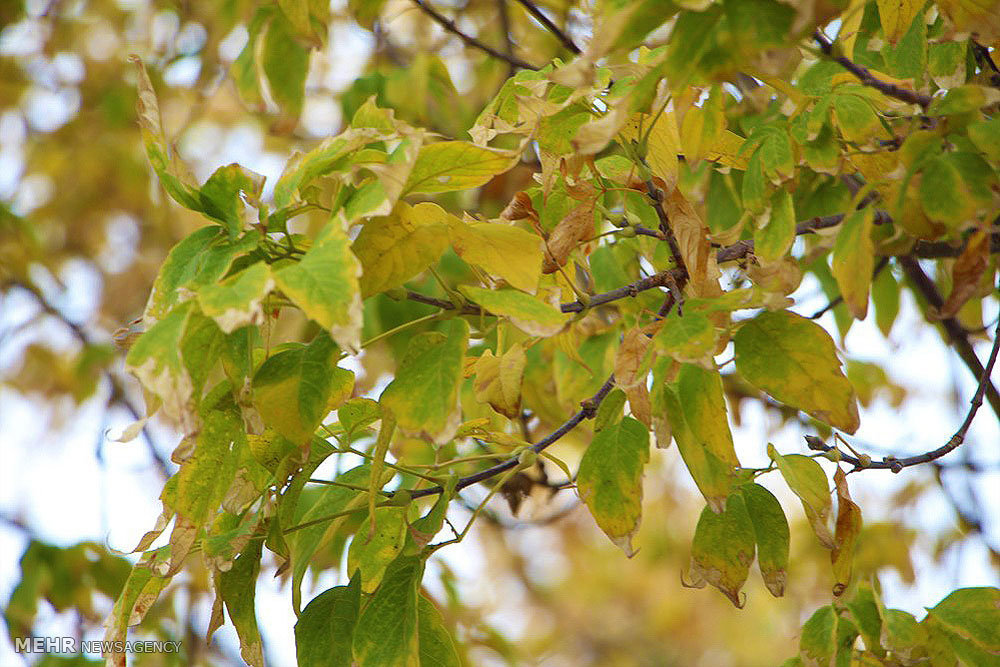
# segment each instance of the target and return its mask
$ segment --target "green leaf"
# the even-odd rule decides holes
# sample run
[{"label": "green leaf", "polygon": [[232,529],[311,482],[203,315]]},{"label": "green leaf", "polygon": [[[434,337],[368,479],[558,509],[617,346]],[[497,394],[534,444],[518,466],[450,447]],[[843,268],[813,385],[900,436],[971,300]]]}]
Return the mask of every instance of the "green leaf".
[{"label": "green leaf", "polygon": [[355,398],[349,400],[338,409],[338,418],[342,427],[349,434],[378,420],[382,414],[378,402],[367,398]]},{"label": "green leaf", "polygon": [[229,570],[219,573],[219,593],[224,601],[227,611],[240,639],[240,649],[243,660],[252,667],[263,667],[264,663],[262,643],[255,613],[255,592],[260,565],[263,544],[261,540],[251,540]]},{"label": "green leaf", "polygon": [[182,464],[176,475],[176,489],[170,505],[177,513],[175,525],[170,537],[171,554],[168,575],[178,571],[203,527],[215,517],[236,475],[236,468],[242,449],[246,447],[246,440],[241,419],[235,411],[210,410],[203,418],[203,422],[193,441],[193,451]]},{"label": "green leaf", "polygon": [[328,411],[327,406],[332,387],[332,373],[336,363],[337,348],[325,333],[320,333],[310,344],[278,352],[263,363],[253,378],[253,402],[265,423],[290,441],[300,446],[308,442]]},{"label": "green leaf", "polygon": [[445,141],[422,146],[402,193],[403,195],[420,193],[429,194],[469,189],[485,184],[494,176],[513,167],[519,159],[519,153],[487,148],[463,141]]},{"label": "green leaf", "polygon": [[716,338],[715,328],[707,315],[687,309],[681,316],[676,310],[672,312],[664,319],[662,327],[653,340],[658,350],[683,363],[706,363],[713,355]]},{"label": "green leaf", "polygon": [[744,607],[739,595],[748,575],[750,566],[754,559],[755,549],[754,529],[742,496],[734,492],[726,501],[724,510],[718,514],[708,505],[702,510],[696,529],[692,545],[692,569],[706,581],[718,589],[738,608]]},{"label": "green leaf", "polygon": [[684,420],[691,433],[701,446],[719,460],[732,468],[740,466],[735,450],[728,422],[721,376],[717,370],[710,370],[690,364],[683,364],[680,370],[677,381],[678,396],[684,411]]},{"label": "green leaf", "polygon": [[944,96],[935,97],[928,110],[928,115],[937,115],[941,116],[963,114],[996,104],[1000,99],[1000,92],[992,87],[968,84],[957,86],[948,90]]},{"label": "green leaf", "polygon": [[880,657],[885,653],[881,646],[880,640],[882,624],[881,618],[875,598],[875,594],[870,584],[866,582],[859,582],[852,599],[847,602],[846,606],[856,626],[860,631],[867,650]]},{"label": "green leaf", "polygon": [[605,534],[630,557],[635,553],[631,541],[638,529],[642,508],[642,478],[644,465],[649,461],[649,432],[641,423],[630,417],[625,417],[621,422],[604,428],[597,433],[581,459],[577,480],[578,493]]},{"label": "green leaf", "polygon": [[[861,95],[842,92],[833,96],[833,107],[835,118],[843,136],[849,141],[860,143],[865,143],[877,135],[884,133],[883,127],[871,103]],[[849,88],[855,84],[846,84],[838,88],[838,92]]]},{"label": "green leaf", "polygon": [[443,443],[449,440],[459,425],[457,409],[458,390],[462,375],[462,364],[469,336],[469,326],[464,320],[454,319],[446,327],[447,333],[425,332],[413,338],[398,368],[395,378],[381,394],[380,403],[394,413],[400,428],[411,433],[427,433],[435,442]]},{"label": "green leaf", "polygon": [[329,331],[335,342],[346,350],[357,350],[360,346],[360,335],[362,324],[362,307],[358,280],[361,274],[361,265],[351,251],[349,240],[343,231],[340,220],[334,219],[325,226],[316,239],[314,244],[298,262],[274,272],[276,286],[310,318]]},{"label": "green leaf", "polygon": [[870,288],[874,266],[874,244],[871,237],[871,232],[874,222],[874,209],[869,206],[845,216],[835,240],[831,267],[844,301],[856,319],[863,320],[867,315]]},{"label": "green leaf", "polygon": [[828,548],[835,548],[835,543],[828,525],[828,521],[832,506],[829,487],[826,477],[820,465],[812,458],[797,454],[781,455],[773,446],[768,444],[768,455],[777,465],[788,486],[800,499],[807,517],[821,543]]},{"label": "green leaf", "polygon": [[244,192],[251,203],[259,202],[264,185],[265,177],[237,164],[231,164],[217,169],[200,189],[201,208],[206,214],[222,223],[231,239],[235,239],[244,228],[244,205],[239,193]]},{"label": "green leaf", "polygon": [[1000,589],[993,587],[961,588],[951,593],[928,612],[947,632],[971,643],[983,651],[995,656],[1000,655]]},{"label": "green leaf", "polygon": [[963,180],[957,165],[945,155],[940,155],[926,162],[921,176],[919,189],[922,208],[927,217],[950,227],[955,228],[972,217],[974,213],[974,204]]},{"label": "green leaf", "polygon": [[180,288],[185,287],[193,291],[203,286],[215,284],[224,276],[236,258],[255,249],[257,241],[249,235],[233,242],[215,226],[207,226],[197,230],[173,247],[161,267],[151,292],[143,318],[155,321],[161,319],[176,305],[188,297],[188,292]]},{"label": "green leaf", "polygon": [[401,551],[407,537],[406,508],[394,507],[384,507],[375,509],[375,532],[369,535],[363,530],[356,535],[349,548],[347,565],[349,572],[361,572],[362,590],[366,593],[372,593],[380,584],[386,568]]},{"label": "green leaf", "polygon": [[[732,467],[725,462],[710,450],[688,424],[684,402],[681,398],[678,385],[660,384],[659,390],[662,406],[686,467],[711,508],[718,513],[724,510],[725,503],[733,484]],[[689,387],[696,383],[690,382]]]},{"label": "green leaf", "polygon": [[340,169],[346,169],[349,165],[349,157],[364,145],[377,139],[381,135],[377,131],[366,128],[359,129],[349,128],[337,136],[326,139],[318,146],[303,155],[297,155],[290,160],[275,186],[274,193],[274,205],[279,209],[289,206],[300,200],[300,193],[316,179]]},{"label": "green leaf", "polygon": [[419,588],[425,561],[420,556],[400,556],[388,566],[381,585],[363,611],[355,631],[353,646],[354,656],[360,667],[385,667],[414,664],[419,658],[418,617]]},{"label": "green leaf", "polygon": [[276,13],[268,26],[263,42],[261,53],[263,71],[267,78],[272,97],[280,108],[283,115],[293,126],[301,112],[305,97],[305,82],[309,67],[309,50],[300,44],[295,35],[295,29],[283,13]]},{"label": "green leaf", "polygon": [[626,400],[626,395],[624,391],[617,387],[611,390],[598,407],[594,420],[594,428],[595,432],[600,431],[607,427],[616,425],[621,421],[624,416],[623,410]]},{"label": "green leaf", "polygon": [[295,625],[296,655],[299,667],[350,667],[352,663],[352,640],[360,609],[361,599],[360,576],[355,572],[347,586],[333,587],[316,596],[302,611]]},{"label": "green leaf", "polygon": [[512,289],[493,290],[461,285],[460,290],[465,296],[491,313],[500,317],[507,318],[510,322],[529,335],[534,336],[550,337],[560,333],[570,318],[554,307],[531,295]]},{"label": "green leaf", "polygon": [[360,280],[360,286],[362,298],[399,286],[420,273],[437,261],[448,246],[448,229],[441,221],[444,211],[434,203],[424,202],[412,207],[401,201],[390,216],[374,218],[366,222],[352,245],[352,250],[360,262],[363,270]]},{"label": "green leaf", "polygon": [[890,268],[886,267],[873,279],[871,287],[872,302],[875,310],[875,320],[879,329],[885,337],[889,336],[900,309],[900,288]]},{"label": "green leaf", "polygon": [[491,275],[501,277],[513,287],[531,293],[535,293],[541,273],[543,255],[541,238],[518,227],[488,222],[482,223],[465,223],[450,215],[449,231],[451,243],[456,253],[467,262],[478,266]]},{"label": "green leaf", "polygon": [[807,667],[829,667],[834,664],[834,658],[837,652],[837,633],[838,617],[832,606],[827,605],[817,610],[806,622],[802,627],[799,650],[803,665]]},{"label": "green leaf", "polygon": [[199,289],[197,299],[203,313],[214,320],[220,329],[228,334],[242,327],[253,324],[258,325],[263,322],[264,314],[260,304],[273,288],[274,284],[268,264],[259,262],[217,284],[209,284]]},{"label": "green leaf", "polygon": [[1000,163],[1000,117],[996,117],[991,119],[982,121],[972,124],[967,127],[968,136],[979,150],[991,161],[995,163]]},{"label": "green leaf", "polygon": [[860,424],[855,393],[840,367],[833,341],[823,328],[808,319],[787,311],[763,312],[743,325],[734,337],[736,367],[745,379],[777,400],[804,411],[816,418],[853,435]]},{"label": "green leaf", "polygon": [[187,427],[193,427],[193,412],[200,400],[203,385],[218,356],[221,334],[212,321],[199,314],[191,301],[176,308],[140,336],[133,345],[126,359],[126,366],[146,389],[160,398],[168,416],[181,421]]},{"label": "green leaf", "polygon": [[795,238],[796,224],[794,207],[791,194],[786,189],[776,190],[771,199],[770,214],[766,222],[754,232],[754,253],[766,262],[776,261],[784,256],[792,246]]},{"label": "green leaf", "polygon": [[[286,534],[292,566],[292,586],[293,608],[299,610],[301,602],[301,583],[312,557],[321,546],[328,541],[343,522],[346,515],[340,514],[349,510],[363,507],[366,501],[366,494],[350,488],[325,484],[315,499],[308,507],[301,505],[296,508],[295,525],[314,523]],[[336,477],[335,481],[349,485],[366,487],[371,473],[369,465],[362,465],[347,471]]]},{"label": "green leaf", "polygon": [[420,667],[461,667],[461,662],[450,633],[444,625],[442,615],[435,605],[427,598],[421,595],[418,600],[418,619],[419,659]]},{"label": "green leaf", "polygon": [[746,484],[740,488],[753,527],[757,548],[758,565],[767,588],[776,597],[781,597],[784,592],[788,569],[790,532],[786,517],[779,502],[769,490],[757,484]]}]

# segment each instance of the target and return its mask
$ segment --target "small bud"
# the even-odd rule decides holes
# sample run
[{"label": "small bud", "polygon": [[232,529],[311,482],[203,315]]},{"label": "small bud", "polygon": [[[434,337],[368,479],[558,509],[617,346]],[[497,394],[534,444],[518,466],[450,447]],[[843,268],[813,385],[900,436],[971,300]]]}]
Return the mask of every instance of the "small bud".
[{"label": "small bud", "polygon": [[815,451],[827,451],[829,448],[823,440],[817,436],[811,435],[805,435],[804,437],[807,443],[808,448]]},{"label": "small bud", "polygon": [[408,293],[406,289],[402,287],[395,287],[385,291],[387,297],[395,301],[402,301],[406,299],[408,295]]},{"label": "small bud", "polygon": [[582,292],[578,294],[577,300],[585,309],[589,307],[591,302],[591,297],[587,294]]},{"label": "small bud", "polygon": [[518,469],[525,469],[535,465],[538,459],[538,454],[532,448],[524,448],[518,455]]},{"label": "small bud", "polygon": [[624,228],[620,230],[619,235],[623,237],[630,238],[636,236],[636,229],[630,226]]},{"label": "small bud", "polygon": [[842,454],[837,448],[832,448],[824,452],[822,456],[827,459],[834,462],[838,462],[842,459]]},{"label": "small bud", "polygon": [[636,227],[642,223],[641,218],[637,214],[632,211],[626,211],[625,218],[630,226]]},{"label": "small bud", "polygon": [[410,491],[406,489],[400,489],[392,493],[392,497],[389,497],[388,502],[389,505],[395,507],[407,507],[412,501],[412,495]]},{"label": "small bud", "polygon": [[624,215],[619,213],[614,214],[609,214],[608,219],[610,223],[614,226],[618,228],[623,228],[628,226],[629,224]]},{"label": "small bud", "polygon": [[858,456],[858,461],[860,466],[865,468],[870,466],[872,461],[871,456],[863,453]]}]

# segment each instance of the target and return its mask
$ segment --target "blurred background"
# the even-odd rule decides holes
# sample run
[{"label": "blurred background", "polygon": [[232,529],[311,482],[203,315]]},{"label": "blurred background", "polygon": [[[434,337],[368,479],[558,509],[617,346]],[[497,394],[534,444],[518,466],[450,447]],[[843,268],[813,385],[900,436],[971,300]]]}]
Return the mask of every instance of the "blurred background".
[{"label": "blurred background", "polygon": [[[156,419],[131,443],[114,440],[145,411],[137,386],[125,373],[111,334],[140,315],[159,266],[172,245],[204,223],[202,218],[168,202],[147,165],[135,113],[136,71],[126,58],[134,52],[146,62],[158,94],[166,133],[200,183],[219,166],[235,162],[266,176],[265,199],[289,156],[336,132],[372,93],[407,121],[459,139],[510,73],[506,64],[467,48],[408,0],[324,2],[313,44],[302,37],[253,41],[258,1],[0,1],[0,596],[7,632],[0,633],[0,665],[22,665],[8,633],[100,639],[102,623],[128,571],[128,552],[159,515],[159,488],[175,467],[168,458],[180,435]],[[426,580],[475,664],[616,665],[774,665],[796,652],[800,624],[830,596],[829,553],[816,543],[798,505],[770,475],[762,479],[792,511],[792,566],[785,598],[772,599],[752,574],[745,609],[738,610],[714,590],[690,590],[681,586],[695,524],[703,503],[674,449],[655,451],[647,472],[643,523],[630,561],[598,531],[572,491],[533,495],[515,515],[502,501],[493,505],[465,543],[438,553]],[[851,476],[852,489],[866,521],[856,565],[858,576],[878,578],[888,603],[918,616],[957,586],[1000,584],[1000,427],[986,408],[972,427],[967,445],[935,465]],[[870,319],[839,332],[830,313],[819,320],[839,340],[864,407],[858,442],[874,455],[917,453],[940,445],[958,427],[977,384],[904,293],[899,316],[887,338]],[[209,583],[196,569],[176,578],[134,637],[184,640],[184,654],[137,656],[136,664],[239,664],[237,641],[228,627],[205,643],[211,601]],[[523,57],[538,65],[566,52],[517,2],[438,0],[434,4],[468,33],[502,50],[507,32]],[[785,452],[802,451],[805,426],[792,414],[748,404],[729,404],[739,456],[747,466],[766,465],[766,442]],[[269,664],[294,665],[293,616],[287,582],[271,569],[258,582],[258,611]],[[302,100],[275,100],[276,91],[239,76],[255,49],[281,49],[310,63]],[[533,170],[524,164],[484,187],[470,208],[499,210]],[[588,3],[538,2],[581,45],[589,35]],[[818,283],[807,278],[794,296],[799,313],[812,314],[827,303]],[[342,579],[335,562],[311,579],[314,593]],[[986,299],[981,318],[986,324],[998,318],[997,299]],[[555,452],[571,460],[580,455],[571,439]],[[989,351],[982,333],[973,339],[982,359]],[[368,377],[358,383],[373,389],[384,377]]]}]

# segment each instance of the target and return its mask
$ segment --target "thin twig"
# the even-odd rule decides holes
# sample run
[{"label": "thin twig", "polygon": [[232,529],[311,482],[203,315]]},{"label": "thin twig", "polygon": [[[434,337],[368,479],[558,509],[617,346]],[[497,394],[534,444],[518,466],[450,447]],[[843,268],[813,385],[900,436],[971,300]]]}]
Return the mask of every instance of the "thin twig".
[{"label": "thin twig", "polygon": [[544,27],[558,39],[562,43],[564,47],[575,55],[579,55],[581,51],[568,35],[551,21],[538,7],[528,0],[518,0],[521,5]]},{"label": "thin twig", "polygon": [[[887,456],[881,461],[862,461],[857,457],[841,452],[839,459],[853,465],[856,470],[879,469],[888,469],[895,473],[901,472],[905,468],[933,461],[942,457],[959,447],[965,440],[968,431],[983,401],[984,396],[991,386],[990,377],[1000,351],[1000,323],[998,323],[990,356],[986,365],[981,372],[977,389],[970,402],[970,407],[963,422],[950,439],[942,446],[922,454],[901,458]],[[826,452],[836,448],[825,443],[818,438],[807,436],[810,449]]]},{"label": "thin twig", "polygon": [[[612,374],[595,394],[581,403],[580,410],[547,436],[531,447],[534,452],[540,453],[586,419],[591,419],[595,415],[599,405],[614,386],[614,378]],[[515,455],[496,465],[460,479],[456,485],[456,491],[486,480],[504,472],[511,470],[519,464],[519,457]],[[440,486],[411,490],[411,497],[415,499],[427,496],[440,494],[444,489]]]},{"label": "thin twig", "polygon": [[912,104],[916,104],[925,109],[931,104],[931,97],[876,78],[868,69],[855,63],[847,57],[834,54],[832,43],[817,29],[812,35],[823,53],[852,73],[861,83],[877,90],[890,97]]},{"label": "thin twig", "polygon": [[[500,21],[500,28],[502,33],[504,45],[504,51],[509,58],[513,56],[513,45],[511,37],[511,26],[509,13],[507,5],[507,0],[496,0],[497,9]],[[508,63],[508,78],[513,77],[516,71],[516,67],[512,63]]]},{"label": "thin twig", "polygon": [[537,70],[538,68],[515,56],[506,54],[461,31],[452,20],[439,13],[424,0],[412,0],[421,10],[445,29],[458,37],[468,46],[478,49],[517,68],[532,70]]}]

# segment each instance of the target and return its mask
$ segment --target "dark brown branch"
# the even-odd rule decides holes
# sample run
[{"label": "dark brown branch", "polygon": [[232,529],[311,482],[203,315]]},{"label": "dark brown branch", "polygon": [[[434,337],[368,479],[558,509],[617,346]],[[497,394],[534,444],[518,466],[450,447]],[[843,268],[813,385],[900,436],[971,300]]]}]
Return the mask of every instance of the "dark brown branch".
[{"label": "dark brown branch", "polygon": [[[534,452],[540,453],[586,419],[590,419],[596,414],[597,408],[614,386],[614,377],[612,374],[595,394],[581,403],[581,409],[550,434],[531,447]],[[456,490],[460,490],[472,485],[486,480],[516,467],[519,463],[519,457],[515,455],[496,465],[460,479],[456,486]],[[410,492],[413,499],[443,493],[443,488],[439,486],[414,490]]]},{"label": "dark brown branch", "polygon": [[[835,226],[841,223],[846,214],[836,214],[828,216],[819,216],[797,223],[796,228],[796,235],[803,235],[818,230]],[[750,239],[745,239],[719,250],[716,257],[719,264],[740,259],[752,253],[754,249],[754,241]]]},{"label": "dark brown branch", "polygon": [[[950,243],[941,241],[935,242],[918,240],[909,254],[920,258],[929,259],[933,259],[957,257],[964,251],[967,240],[961,244],[957,246]],[[990,235],[988,252],[991,254],[996,254],[1000,253],[1000,232],[994,232]]]},{"label": "dark brown branch", "polygon": [[[881,461],[862,461],[856,457],[840,452],[840,459],[855,466],[855,470],[870,469],[888,469],[895,473],[901,472],[905,468],[933,461],[942,457],[959,447],[965,440],[968,431],[983,401],[984,396],[992,386],[990,378],[1000,350],[1000,323],[998,323],[991,352],[985,368],[981,370],[978,387],[970,403],[970,407],[962,424],[949,440],[942,446],[922,454],[902,458],[886,457]],[[807,442],[811,449],[824,452],[836,449],[813,436],[807,436]]]},{"label": "dark brown branch", "polygon": [[[510,18],[506,0],[496,0],[497,9],[504,46],[504,51],[509,58],[513,56],[513,45],[511,37],[511,29]],[[508,63],[508,78],[513,77],[517,68],[512,63]]]},{"label": "dark brown branch", "polygon": [[879,79],[872,75],[868,69],[855,63],[847,57],[835,54],[832,43],[818,30],[812,35],[823,53],[852,73],[862,84],[878,90],[888,96],[910,104],[916,104],[926,109],[931,102],[931,97]]},{"label": "dark brown branch", "polygon": [[581,51],[565,32],[553,23],[538,7],[528,0],[518,0],[521,5],[544,27],[558,39],[566,49],[576,55],[580,55]]},{"label": "dark brown branch", "polygon": [[[831,300],[826,306],[812,314],[808,319],[817,319],[843,302],[843,294],[838,294],[835,298]],[[873,270],[872,279],[873,281],[888,265],[889,261],[889,257],[882,257]]]},{"label": "dark brown branch", "polygon": [[439,13],[424,0],[412,0],[421,10],[445,29],[458,37],[468,46],[478,49],[517,68],[532,70],[539,69],[515,56],[506,54],[462,32],[453,21]]},{"label": "dark brown branch", "polygon": [[[984,371],[963,327],[955,318],[943,318],[941,322],[958,355],[976,379],[982,378]],[[939,311],[943,305],[943,300],[934,283],[922,269],[916,259],[909,257],[900,257],[898,261],[914,288],[930,306]],[[987,399],[996,415],[1000,418],[1000,396],[987,373],[984,388]]]}]

